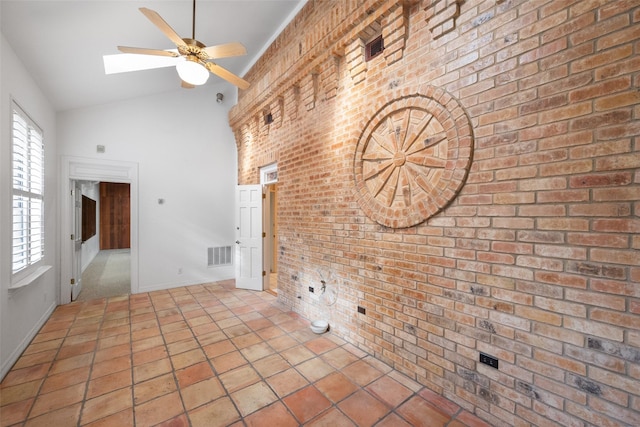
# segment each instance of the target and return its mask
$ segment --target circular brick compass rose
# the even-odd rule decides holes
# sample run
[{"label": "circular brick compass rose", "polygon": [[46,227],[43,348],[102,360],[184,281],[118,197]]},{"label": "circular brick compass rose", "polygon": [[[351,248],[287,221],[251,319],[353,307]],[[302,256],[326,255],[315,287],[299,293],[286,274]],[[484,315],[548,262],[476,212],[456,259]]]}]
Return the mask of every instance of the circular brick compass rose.
[{"label": "circular brick compass rose", "polygon": [[387,227],[402,228],[419,224],[440,211],[454,199],[464,184],[471,162],[473,147],[473,141],[470,123],[464,111],[452,97],[444,92],[431,88],[428,95],[419,94],[396,99],[379,110],[368,123],[358,142],[354,158],[354,171],[358,202],[369,218]]}]

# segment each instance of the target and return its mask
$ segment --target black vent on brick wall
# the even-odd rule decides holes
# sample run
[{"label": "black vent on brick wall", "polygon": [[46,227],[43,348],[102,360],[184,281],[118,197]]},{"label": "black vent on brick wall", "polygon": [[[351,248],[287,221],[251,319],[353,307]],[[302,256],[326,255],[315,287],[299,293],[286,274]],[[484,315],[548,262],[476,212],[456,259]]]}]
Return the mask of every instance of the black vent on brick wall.
[{"label": "black vent on brick wall", "polygon": [[384,49],[384,42],[381,34],[370,42],[366,44],[365,49],[365,60],[368,61],[372,59],[381,54]]},{"label": "black vent on brick wall", "polygon": [[271,124],[274,120],[272,114],[273,113],[268,113],[264,115],[265,124]]}]

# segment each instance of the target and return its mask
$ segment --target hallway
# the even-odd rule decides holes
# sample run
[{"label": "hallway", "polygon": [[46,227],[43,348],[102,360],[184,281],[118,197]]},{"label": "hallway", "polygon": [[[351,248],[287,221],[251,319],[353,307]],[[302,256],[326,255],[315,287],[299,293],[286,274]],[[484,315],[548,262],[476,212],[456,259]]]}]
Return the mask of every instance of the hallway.
[{"label": "hallway", "polygon": [[277,303],[276,298],[267,292],[255,292],[235,289],[233,280],[148,293],[78,302],[58,307],[1,384],[0,424],[34,426],[208,426],[373,426],[488,426],[453,402],[439,396],[329,332],[323,335],[312,334],[307,321]]},{"label": "hallway", "polygon": [[128,295],[131,291],[131,271],[130,267],[131,257],[131,253],[130,249],[113,249],[109,250],[101,250],[82,273],[82,289],[76,301],[89,301],[94,299]]}]

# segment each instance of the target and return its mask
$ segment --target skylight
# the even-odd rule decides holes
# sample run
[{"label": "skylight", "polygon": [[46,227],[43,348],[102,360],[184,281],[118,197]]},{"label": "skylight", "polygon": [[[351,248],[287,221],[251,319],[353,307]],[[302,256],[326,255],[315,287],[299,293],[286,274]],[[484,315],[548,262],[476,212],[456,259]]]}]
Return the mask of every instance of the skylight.
[{"label": "skylight", "polygon": [[[174,66],[180,61],[184,61],[184,57],[170,57],[139,54],[121,54],[103,55],[105,74],[110,74],[148,69],[160,68]],[[172,51],[178,52],[174,48]]]}]

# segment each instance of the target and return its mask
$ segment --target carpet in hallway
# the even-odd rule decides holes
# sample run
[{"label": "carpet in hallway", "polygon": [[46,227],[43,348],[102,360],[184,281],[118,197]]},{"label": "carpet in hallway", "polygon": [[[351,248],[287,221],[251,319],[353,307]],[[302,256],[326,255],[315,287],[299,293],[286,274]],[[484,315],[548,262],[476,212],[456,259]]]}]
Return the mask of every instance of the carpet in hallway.
[{"label": "carpet in hallway", "polygon": [[82,274],[82,289],[77,299],[79,301],[87,301],[99,298],[118,296],[129,294],[131,289],[130,268],[130,249],[101,250]]}]

